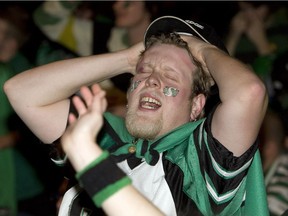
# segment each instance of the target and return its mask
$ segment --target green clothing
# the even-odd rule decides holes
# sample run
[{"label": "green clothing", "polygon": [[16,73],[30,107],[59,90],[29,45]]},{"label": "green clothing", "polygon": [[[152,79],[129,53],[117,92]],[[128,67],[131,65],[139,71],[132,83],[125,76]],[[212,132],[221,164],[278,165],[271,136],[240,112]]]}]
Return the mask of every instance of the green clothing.
[{"label": "green clothing", "polygon": [[[218,215],[259,215],[263,216],[268,215],[268,211],[262,166],[259,151],[256,151],[255,144],[244,154],[238,158],[232,156],[219,142],[214,139],[210,130],[210,126],[213,114],[209,114],[208,119],[202,119],[196,122],[191,122],[179,127],[156,140],[150,141],[138,139],[136,147],[135,157],[145,159],[146,163],[153,166],[158,162],[154,160],[156,152],[164,154],[162,161],[166,164],[163,169],[165,173],[173,173],[172,169],[166,170],[167,163],[172,164],[174,168],[177,167],[183,172],[183,182],[182,189],[179,187],[187,196],[195,202],[199,211],[205,215],[215,215],[216,210]],[[105,128],[107,133],[99,140],[102,148],[110,150],[112,154],[121,161],[134,157],[129,152],[129,148],[135,145],[131,136],[126,129],[123,119],[106,113],[105,117],[108,123],[111,127],[108,131],[106,126]],[[127,170],[132,181],[137,181],[137,179],[133,179],[133,168]],[[169,179],[170,174],[164,177],[169,182],[175,183],[175,179],[171,181]],[[171,190],[178,188],[178,184],[173,184]],[[174,203],[179,203],[175,195],[174,197]],[[123,144],[119,144],[119,138]],[[181,212],[181,208],[176,210]],[[179,180],[179,176],[175,178]],[[153,194],[154,197],[158,196]]]},{"label": "green clothing", "polygon": [[[236,157],[212,136],[211,125],[213,114],[212,110],[205,119],[187,123],[154,140],[136,139],[130,135],[125,125],[124,119],[107,112],[104,116],[104,125],[98,136],[97,142],[103,149],[107,150],[120,169],[125,172],[132,181],[133,186],[162,211],[165,215],[174,216],[178,215],[233,216],[269,216],[261,159],[256,141],[241,157]],[[89,184],[85,188],[90,194],[90,201],[81,186],[76,184],[64,196],[60,209],[61,215],[75,215],[75,212],[88,212],[92,215],[97,215],[98,210],[93,203],[93,187],[97,188],[97,185]],[[55,162],[65,162],[55,157]],[[84,174],[93,176],[92,172]],[[71,111],[74,110],[72,104]]]},{"label": "green clothing", "polygon": [[[11,148],[7,148],[3,149],[0,149],[0,208],[8,208],[12,215],[16,215],[17,204],[16,199],[15,180],[14,166],[13,149]],[[8,100],[2,88],[4,83],[7,79],[11,77],[10,71],[7,65],[3,64],[0,64],[0,84],[1,88],[0,93],[0,99],[1,103],[0,104],[0,136],[6,135],[9,131],[6,122],[9,115],[13,112]]]},{"label": "green clothing", "polygon": [[33,14],[35,24],[43,31],[45,35],[46,35],[52,40],[59,43],[81,56],[86,56],[92,54],[93,26],[92,22],[84,19],[80,19],[72,13],[79,5],[82,2],[70,1],[68,4],[64,1],[44,1],[35,11]]},{"label": "green clothing", "polygon": [[14,185],[15,183],[15,175],[13,167],[14,167],[13,152],[14,151],[10,148],[5,148],[7,149],[0,150],[0,202],[0,209],[3,208],[8,208],[12,215],[15,215],[17,210],[16,194]]},{"label": "green clothing", "polygon": [[278,157],[271,166],[265,175],[265,182],[267,191],[268,207],[269,205],[270,216],[279,216],[283,214],[288,208],[288,184],[287,180],[288,176],[288,153],[286,152],[285,152],[278,156]]},{"label": "green clothing", "polygon": [[4,135],[8,133],[10,131],[8,130],[6,122],[8,117],[13,111],[13,110],[3,90],[3,86],[6,80],[7,80],[13,75],[10,70],[8,65],[2,64],[0,64],[0,83],[1,87],[0,94],[1,107],[0,118],[0,135]]}]

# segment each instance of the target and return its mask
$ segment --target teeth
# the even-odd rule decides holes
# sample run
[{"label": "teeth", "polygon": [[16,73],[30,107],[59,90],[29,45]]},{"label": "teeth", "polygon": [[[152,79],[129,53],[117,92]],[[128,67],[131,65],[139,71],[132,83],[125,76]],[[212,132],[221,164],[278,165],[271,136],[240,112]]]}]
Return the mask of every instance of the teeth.
[{"label": "teeth", "polygon": [[157,105],[161,106],[161,103],[158,101],[152,98],[148,97],[143,97],[141,100],[141,102],[146,102],[153,103]]}]

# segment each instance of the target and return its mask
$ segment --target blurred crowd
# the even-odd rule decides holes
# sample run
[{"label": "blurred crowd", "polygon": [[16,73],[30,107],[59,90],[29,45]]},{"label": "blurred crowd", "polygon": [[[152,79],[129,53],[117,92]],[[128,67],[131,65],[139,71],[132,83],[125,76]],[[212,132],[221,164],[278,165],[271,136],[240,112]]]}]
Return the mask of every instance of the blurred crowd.
[{"label": "blurred crowd", "polygon": [[[288,208],[288,76],[288,3],[280,1],[243,1],[211,2],[189,1],[18,1],[8,2],[1,2],[0,13],[0,82],[2,87],[4,82],[12,76],[27,69],[59,60],[121,50],[142,41],[147,27],[155,18],[164,15],[174,15],[185,19],[200,20],[214,27],[225,43],[229,53],[253,68],[266,84],[270,99],[268,110],[259,135],[259,145],[261,152],[269,207],[271,215],[282,215]],[[55,164],[50,158],[52,153],[50,146],[40,142],[14,112],[1,88],[0,97],[0,216],[34,216],[57,215],[58,208],[65,188],[69,182],[59,164]],[[131,76],[127,73],[101,82],[101,86],[107,93],[108,111],[124,117],[126,109],[126,92],[130,83]]]}]

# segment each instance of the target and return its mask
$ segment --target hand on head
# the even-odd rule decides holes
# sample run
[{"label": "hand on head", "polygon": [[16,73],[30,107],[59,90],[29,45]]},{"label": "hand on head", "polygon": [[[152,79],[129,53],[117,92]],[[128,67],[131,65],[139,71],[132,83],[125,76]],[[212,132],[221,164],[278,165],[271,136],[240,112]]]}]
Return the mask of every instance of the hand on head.
[{"label": "hand on head", "polygon": [[[220,51],[217,47],[202,40],[196,37],[190,36],[186,36],[182,35],[181,38],[187,42],[189,46],[191,52],[195,61],[199,63],[203,71],[209,75],[210,77],[211,75],[206,64],[206,62],[204,52],[207,49],[217,49]],[[211,86],[215,84],[215,83],[212,77],[211,78]]]},{"label": "hand on head", "polygon": [[126,71],[129,71],[133,74],[137,73],[136,72],[136,66],[138,62],[140,54],[144,50],[144,46],[143,42],[140,42],[127,49],[127,61],[130,68],[130,69]]}]

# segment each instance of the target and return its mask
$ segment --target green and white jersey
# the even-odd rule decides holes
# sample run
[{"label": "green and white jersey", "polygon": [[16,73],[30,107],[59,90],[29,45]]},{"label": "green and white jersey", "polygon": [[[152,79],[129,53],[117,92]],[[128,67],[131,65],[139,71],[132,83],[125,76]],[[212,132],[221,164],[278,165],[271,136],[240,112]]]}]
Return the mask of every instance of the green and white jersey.
[{"label": "green and white jersey", "polygon": [[[236,157],[215,139],[213,138],[210,127],[213,112],[207,118],[194,122],[190,122],[152,141],[137,139],[133,138],[128,132],[122,119],[106,112],[105,117],[106,121],[104,129],[105,133],[99,141],[102,148],[108,149],[118,163],[119,167],[131,178],[134,186],[140,191],[167,215],[245,215],[251,205],[254,205],[253,210],[254,215],[268,215],[264,182],[260,158],[256,143],[240,157]],[[255,202],[254,192],[262,194],[257,201],[262,202],[257,210]],[[251,187],[252,178],[257,178],[257,186],[249,191],[246,189]],[[131,147],[135,148],[135,152],[131,153]],[[253,176],[248,173],[253,171]],[[250,203],[246,203],[248,199]]]},{"label": "green and white jersey", "polygon": [[[98,137],[97,141],[103,149],[108,150],[117,164],[132,180],[132,184],[145,196],[159,208],[168,216],[181,215],[179,216],[204,215],[210,216],[219,215],[243,215],[264,216],[268,215],[268,211],[262,167],[260,158],[256,143],[253,144],[249,150],[240,157],[236,157],[215,139],[212,136],[210,126],[213,112],[208,117],[195,122],[190,122],[177,128],[170,132],[152,141],[136,139],[129,134],[125,126],[125,122],[122,118],[115,116],[110,113],[104,113],[105,121],[104,126]],[[99,210],[86,206],[81,206],[73,194],[75,194],[80,198],[80,190],[74,187],[69,192],[70,198],[64,199],[64,205],[69,206],[70,212],[68,214],[61,210],[62,215],[72,215],[72,212],[89,212],[89,215],[96,215]]]},{"label": "green and white jersey", "polygon": [[267,194],[268,205],[270,213],[271,216],[278,216],[283,214],[288,208],[288,153],[286,152],[285,152],[277,158],[277,159],[272,165],[268,172],[265,176],[265,182],[266,186]]}]

